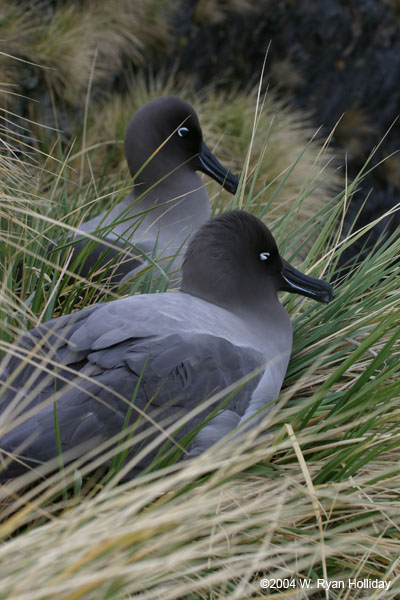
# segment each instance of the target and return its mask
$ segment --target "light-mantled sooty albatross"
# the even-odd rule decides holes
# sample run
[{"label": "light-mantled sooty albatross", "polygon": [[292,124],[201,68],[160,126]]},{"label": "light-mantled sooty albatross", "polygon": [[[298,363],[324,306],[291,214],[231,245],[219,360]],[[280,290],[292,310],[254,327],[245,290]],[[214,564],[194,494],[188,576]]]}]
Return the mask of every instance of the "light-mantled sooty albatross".
[{"label": "light-mantled sooty albatross", "polygon": [[[187,450],[189,456],[197,455],[236,428],[247,431],[249,426],[259,423],[264,411],[248,422],[261,408],[270,406],[279,394],[290,356],[292,341],[292,329],[289,316],[278,299],[277,293],[281,290],[297,293],[322,302],[330,302],[333,294],[329,283],[302,274],[281,258],[272,234],[260,219],[244,211],[230,211],[207,221],[192,237],[185,255],[181,290],[162,293],[137,295],[89,307],[73,314],[60,317],[40,325],[20,338],[0,365],[0,381],[4,382],[0,410],[0,431],[10,430],[0,437],[1,479],[13,477],[53,459],[53,467],[58,468],[54,408],[55,400],[64,463],[78,456],[84,461],[99,452],[99,448],[128,425],[125,433],[133,432],[128,458],[137,453],[129,477],[146,467],[172,434],[177,441],[197,427],[216,407],[221,406],[215,415],[194,438]],[[173,425],[204,401],[248,374],[250,380],[222,406],[205,404],[204,409],[173,433]],[[159,441],[146,455],[146,450],[158,434]]]},{"label": "light-mantled sooty albatross", "polygon": [[[99,280],[108,272],[113,283],[129,280],[139,271],[149,264],[146,255],[158,261],[163,270],[171,274],[171,287],[181,278],[180,269],[189,238],[211,215],[210,202],[206,187],[197,171],[203,172],[218,182],[231,193],[236,193],[238,178],[220,164],[204,142],[198,117],[193,108],[186,102],[176,97],[159,97],[147,103],[138,110],[128,124],[125,135],[125,154],[129,169],[134,181],[134,187],[131,193],[113,208],[79,225],[80,233],[69,239],[68,244],[73,240],[74,255],[68,267],[86,278],[91,272],[93,280]],[[102,238],[105,243],[88,240],[87,233]],[[86,259],[76,258],[86,244]],[[112,250],[107,244],[117,246]]]}]

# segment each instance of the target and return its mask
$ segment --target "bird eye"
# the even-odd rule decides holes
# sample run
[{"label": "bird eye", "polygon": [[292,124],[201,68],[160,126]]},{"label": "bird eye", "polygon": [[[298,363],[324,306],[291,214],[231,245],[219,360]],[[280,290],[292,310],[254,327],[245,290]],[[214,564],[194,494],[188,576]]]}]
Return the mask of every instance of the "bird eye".
[{"label": "bird eye", "polygon": [[187,135],[188,132],[189,134],[189,129],[186,127],[180,127],[177,132],[180,137],[183,137]]},{"label": "bird eye", "polygon": [[261,252],[259,256],[260,260],[265,261],[267,260],[270,255],[270,253],[268,252]]}]

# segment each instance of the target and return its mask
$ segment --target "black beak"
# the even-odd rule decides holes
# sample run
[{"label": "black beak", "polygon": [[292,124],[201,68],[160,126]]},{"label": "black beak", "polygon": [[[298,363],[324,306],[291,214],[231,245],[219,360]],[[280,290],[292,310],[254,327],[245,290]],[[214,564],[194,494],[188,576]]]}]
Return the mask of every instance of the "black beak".
[{"label": "black beak", "polygon": [[328,303],[333,299],[333,289],[329,283],[319,279],[313,278],[302,273],[289,264],[289,263],[282,259],[283,268],[281,274],[283,282],[279,290],[300,294],[321,302]]},{"label": "black beak", "polygon": [[236,192],[239,182],[238,178],[223,166],[216,158],[203,141],[200,154],[198,156],[198,169],[218,182],[229,192],[233,194]]}]

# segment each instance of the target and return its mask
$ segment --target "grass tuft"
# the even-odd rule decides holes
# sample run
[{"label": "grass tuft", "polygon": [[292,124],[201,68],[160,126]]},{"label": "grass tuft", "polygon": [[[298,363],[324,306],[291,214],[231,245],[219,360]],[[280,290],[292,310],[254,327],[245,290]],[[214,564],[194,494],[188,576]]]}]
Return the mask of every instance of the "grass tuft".
[{"label": "grass tuft", "polygon": [[5,85],[2,89],[2,96],[12,105],[10,92],[19,92],[23,89],[35,89],[42,78],[62,103],[77,107],[87,87],[94,61],[94,82],[100,85],[114,80],[121,70],[125,57],[137,66],[142,66],[161,51],[166,51],[170,42],[168,19],[174,10],[174,4],[163,0],[146,0],[138,3],[124,0],[111,4],[105,0],[98,1],[86,0],[76,3],[57,3],[50,5],[45,3],[11,0],[2,4],[0,16],[0,66],[5,74]]}]

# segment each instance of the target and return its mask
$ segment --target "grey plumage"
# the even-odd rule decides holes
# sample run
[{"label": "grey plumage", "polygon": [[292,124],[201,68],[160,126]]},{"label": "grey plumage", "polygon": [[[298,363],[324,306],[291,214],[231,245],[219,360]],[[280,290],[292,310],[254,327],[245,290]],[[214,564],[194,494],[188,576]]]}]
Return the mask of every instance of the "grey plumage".
[{"label": "grey plumage", "polygon": [[[44,401],[43,408],[0,438],[0,451],[15,452],[27,442],[22,454],[30,466],[49,460],[57,455],[54,428],[53,403],[56,399],[63,451],[67,452],[80,444],[93,449],[120,432],[128,412],[137,437],[146,429],[153,437],[159,433],[155,424],[175,422],[208,397],[247,375],[250,379],[196,437],[188,449],[191,456],[200,452],[246,421],[278,396],[289,360],[292,337],[289,317],[277,298],[277,291],[288,284],[289,265],[282,263],[272,235],[261,221],[243,211],[232,211],[209,221],[197,233],[190,244],[183,267],[182,291],[130,297],[96,306],[42,324],[21,338],[15,346],[15,355],[6,356],[0,369],[0,382],[9,379],[9,384],[0,396],[0,429],[19,413],[25,414]],[[309,285],[313,298],[328,302],[333,295],[329,284],[304,276],[303,285]],[[209,407],[190,420],[176,435],[178,439],[198,426],[215,407]],[[4,478],[15,476],[25,469],[14,461],[0,476]],[[155,451],[137,465],[140,470],[154,457]],[[28,364],[21,364],[24,356],[29,356]],[[138,447],[133,445],[131,455]]]}]

